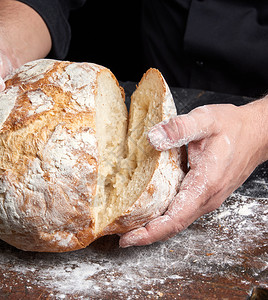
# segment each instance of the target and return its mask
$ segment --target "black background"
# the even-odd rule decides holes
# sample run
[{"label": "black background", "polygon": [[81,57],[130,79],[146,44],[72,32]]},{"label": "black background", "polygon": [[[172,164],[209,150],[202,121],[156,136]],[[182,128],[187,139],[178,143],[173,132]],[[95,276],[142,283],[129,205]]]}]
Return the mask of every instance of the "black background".
[{"label": "black background", "polygon": [[143,59],[140,30],[141,8],[141,0],[130,0],[126,1],[118,0],[116,1],[87,1],[85,5],[80,9],[72,12],[69,19],[72,31],[72,37],[69,52],[66,59],[73,61],[86,61],[96,63],[104,66],[110,68],[118,80],[125,81],[139,81],[146,69],[143,63]]}]

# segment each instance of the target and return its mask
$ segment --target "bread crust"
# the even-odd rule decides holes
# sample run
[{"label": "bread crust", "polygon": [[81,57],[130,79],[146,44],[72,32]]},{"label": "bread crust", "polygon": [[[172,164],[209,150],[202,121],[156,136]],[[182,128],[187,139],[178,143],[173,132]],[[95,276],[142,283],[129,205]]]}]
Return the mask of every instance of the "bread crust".
[{"label": "bread crust", "polygon": [[[102,235],[123,233],[146,224],[150,220],[164,212],[177,192],[184,174],[181,164],[184,160],[182,153],[176,150],[156,152],[157,164],[149,183],[133,205],[122,215],[100,233],[96,233],[92,203],[96,193],[99,156],[97,146],[95,116],[96,112],[95,103],[98,76],[103,72],[109,73],[119,87],[117,80],[109,70],[96,64],[63,62],[52,60],[38,60],[24,65],[6,81],[6,89],[0,97],[6,105],[0,109],[0,238],[12,245],[22,250],[46,252],[65,252],[83,248]],[[145,79],[149,72],[155,72],[164,85],[162,121],[176,114],[175,106],[169,89],[160,72],[151,68],[144,76],[141,82]],[[124,91],[120,87],[123,99]]]},{"label": "bread crust", "polygon": [[89,244],[95,237],[92,214],[91,201],[95,195],[98,172],[98,156],[95,125],[94,119],[95,113],[95,99],[98,75],[102,72],[110,72],[105,68],[94,64],[62,62],[50,60],[39,60],[27,64],[20,68],[6,83],[6,89],[2,97],[7,98],[15,98],[9,108],[9,112],[2,116],[0,134],[1,171],[0,176],[0,238],[22,250],[59,252],[79,249]]}]

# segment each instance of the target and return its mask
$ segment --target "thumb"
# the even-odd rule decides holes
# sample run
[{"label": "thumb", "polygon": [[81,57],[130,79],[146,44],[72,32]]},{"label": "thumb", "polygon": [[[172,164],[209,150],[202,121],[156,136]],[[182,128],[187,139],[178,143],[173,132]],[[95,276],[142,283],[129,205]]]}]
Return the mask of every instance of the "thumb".
[{"label": "thumb", "polygon": [[213,134],[215,130],[215,120],[210,110],[207,106],[203,106],[195,109],[188,114],[176,116],[166,121],[161,122],[153,127],[149,132],[148,135],[149,142],[159,151],[167,150],[173,148],[180,147],[187,144],[192,141],[196,141],[201,140]]}]

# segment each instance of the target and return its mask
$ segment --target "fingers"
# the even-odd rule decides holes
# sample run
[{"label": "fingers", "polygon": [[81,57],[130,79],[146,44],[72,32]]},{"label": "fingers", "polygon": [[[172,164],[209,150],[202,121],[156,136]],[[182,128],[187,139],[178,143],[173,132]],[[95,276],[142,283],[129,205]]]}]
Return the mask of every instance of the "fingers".
[{"label": "fingers", "polygon": [[150,222],[144,227],[135,230],[127,233],[120,238],[120,247],[139,246],[148,245],[158,241],[166,240],[185,229],[195,220],[200,216],[195,207],[191,203],[188,207],[187,205],[181,206],[182,205],[176,206],[180,201],[180,195],[178,195],[177,200],[174,199],[176,207],[171,208],[166,214],[157,218]]},{"label": "fingers", "polygon": [[206,212],[207,202],[212,196],[211,191],[207,186],[207,177],[199,172],[190,171],[185,178],[184,183],[178,195],[174,199],[165,215],[159,217],[148,223],[145,227],[137,229],[122,236],[120,240],[120,246],[123,247],[147,245],[161,240],[165,240],[173,236],[188,227],[189,225]]},{"label": "fingers", "polygon": [[150,142],[157,150],[161,151],[185,145],[192,141],[197,141],[212,135],[216,129],[215,124],[215,120],[210,110],[207,106],[203,106],[196,109],[185,115],[181,115],[162,122],[154,126],[148,134],[148,138]]},{"label": "fingers", "polygon": [[165,239],[167,235],[178,231],[174,228],[178,226],[174,224],[172,219],[168,215],[164,215],[157,218],[147,224],[146,227],[142,227],[127,233],[121,237],[119,243],[120,247],[125,248],[131,246],[139,246],[151,244],[157,241]]}]

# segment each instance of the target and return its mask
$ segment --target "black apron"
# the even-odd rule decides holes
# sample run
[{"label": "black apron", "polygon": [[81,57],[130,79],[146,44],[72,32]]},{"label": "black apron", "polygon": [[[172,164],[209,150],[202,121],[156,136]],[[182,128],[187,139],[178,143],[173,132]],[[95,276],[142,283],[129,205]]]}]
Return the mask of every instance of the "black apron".
[{"label": "black apron", "polygon": [[268,1],[228,0],[143,0],[142,31],[145,59],[146,65],[159,68],[163,73],[168,83],[173,86],[202,89],[233,94],[255,97],[260,97],[268,92]]}]

